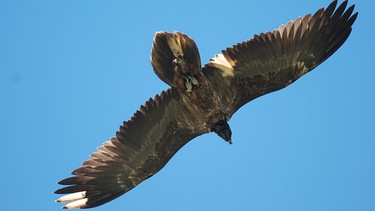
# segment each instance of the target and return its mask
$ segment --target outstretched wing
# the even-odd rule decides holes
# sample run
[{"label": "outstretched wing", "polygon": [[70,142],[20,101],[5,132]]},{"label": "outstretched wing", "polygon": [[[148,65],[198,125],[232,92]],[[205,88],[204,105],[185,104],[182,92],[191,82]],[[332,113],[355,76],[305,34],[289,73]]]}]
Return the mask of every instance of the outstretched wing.
[{"label": "outstretched wing", "polygon": [[75,176],[60,181],[59,184],[68,186],[58,190],[54,193],[61,194],[69,194],[58,199],[57,202],[71,202],[63,207],[66,208],[88,208],[98,206],[114,199],[127,192],[146,179],[157,173],[182,146],[195,137],[202,134],[196,131],[194,132],[187,128],[194,128],[193,125],[186,125],[186,113],[180,105],[180,99],[176,90],[172,88],[150,100],[136,112],[132,118],[121,126],[115,137],[112,138],[99,147],[97,152],[91,154],[90,159],[84,162],[81,167],[72,172]]},{"label": "outstretched wing", "polygon": [[357,17],[357,13],[352,15],[354,8],[354,4],[345,10],[348,1],[345,1],[335,10],[338,1],[333,1],[325,10],[323,8],[317,11],[313,16],[309,14],[302,18],[298,18],[294,21],[289,22],[286,26],[282,25],[277,29],[272,32],[262,33],[247,41],[238,44],[224,50],[207,64],[206,64],[204,72],[210,80],[214,82],[224,95],[228,97],[227,101],[229,107],[228,112],[231,115],[242,106],[248,102],[258,97],[283,88],[289,85],[300,77],[313,69],[329,57],[345,42],[352,30],[352,25]]}]

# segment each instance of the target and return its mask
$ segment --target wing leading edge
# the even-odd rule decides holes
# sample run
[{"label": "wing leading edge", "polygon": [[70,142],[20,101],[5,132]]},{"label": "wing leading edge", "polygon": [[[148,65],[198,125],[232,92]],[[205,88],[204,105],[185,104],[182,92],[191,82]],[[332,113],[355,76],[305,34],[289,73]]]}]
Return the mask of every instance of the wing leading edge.
[{"label": "wing leading edge", "polygon": [[209,63],[205,65],[204,71],[212,81],[220,81],[227,86],[225,91],[230,98],[230,108],[228,109],[232,114],[245,104],[253,99],[271,92],[279,90],[287,86],[308,72],[312,70],[328,58],[341,47],[351,33],[352,25],[357,17],[358,13],[352,14],[355,5],[350,6],[346,11],[347,1],[345,1],[335,10],[337,4],[337,0],[329,5],[325,11],[323,7],[313,15],[309,14],[288,23],[271,32],[262,33],[245,42],[239,43],[230,48],[222,51],[222,54],[216,55]]},{"label": "wing leading edge", "polygon": [[[67,186],[56,191],[57,194],[68,194],[58,199],[57,202],[70,202],[62,208],[89,208],[98,206],[108,202],[122,195],[159,171],[181,147],[194,138],[209,131],[204,129],[205,123],[198,125],[194,114],[188,111],[188,106],[199,106],[183,102],[175,87],[172,62],[171,58],[185,59],[196,68],[200,65],[199,52],[193,40],[181,33],[175,31],[174,35],[170,33],[160,33],[154,41],[152,56],[151,60],[156,74],[165,82],[173,87],[150,100],[136,112],[132,118],[124,123],[114,137],[99,147],[81,167],[71,172],[74,176],[60,181],[59,184]],[[202,72],[210,83],[215,94],[215,102],[221,102],[214,112],[224,113],[228,118],[224,118],[225,123],[241,106],[258,97],[283,88],[287,86],[311,70],[331,56],[345,41],[351,33],[352,27],[358,13],[353,14],[354,4],[345,10],[348,1],[344,1],[336,10],[337,0],[335,0],[326,9],[322,8],[313,15],[309,14],[288,23],[271,32],[262,33],[249,40],[235,45],[223,51],[202,68]],[[174,39],[176,43],[168,42],[172,37],[176,35],[178,39]],[[195,86],[199,87],[198,82]]]},{"label": "wing leading edge", "polygon": [[158,172],[182,146],[192,139],[200,134],[189,130],[187,125],[181,119],[185,118],[182,114],[186,113],[181,109],[179,97],[174,89],[169,89],[149,101],[136,112],[132,118],[121,126],[115,137],[98,147],[98,151],[90,155],[90,160],[85,161],[81,167],[72,172],[74,176],[60,181],[59,184],[68,186],[58,190],[54,193],[61,194],[69,194],[58,199],[57,202],[71,202],[63,207],[67,209],[74,208],[88,208],[95,207],[108,202],[120,196],[130,190],[143,181]]}]

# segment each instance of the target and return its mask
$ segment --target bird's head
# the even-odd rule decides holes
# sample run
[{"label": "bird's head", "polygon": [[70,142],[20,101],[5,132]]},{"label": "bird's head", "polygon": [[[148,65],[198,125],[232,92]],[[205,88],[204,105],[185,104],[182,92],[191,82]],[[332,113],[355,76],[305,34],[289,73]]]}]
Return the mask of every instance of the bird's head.
[{"label": "bird's head", "polygon": [[223,120],[219,120],[210,130],[216,133],[227,142],[230,144],[232,144],[232,142],[231,138],[232,132],[230,128],[228,123],[227,123],[226,119],[221,119]]}]

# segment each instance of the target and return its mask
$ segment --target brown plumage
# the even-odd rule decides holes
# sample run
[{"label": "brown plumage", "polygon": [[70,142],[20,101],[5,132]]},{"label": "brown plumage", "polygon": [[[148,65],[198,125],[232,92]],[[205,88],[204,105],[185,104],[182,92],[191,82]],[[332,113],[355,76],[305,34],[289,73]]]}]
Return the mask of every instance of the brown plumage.
[{"label": "brown plumage", "polygon": [[155,34],[151,57],[151,62],[155,72],[161,80],[172,87],[144,104],[134,115],[130,120],[124,123],[114,137],[99,147],[97,152],[91,154],[90,159],[84,162],[81,167],[72,172],[74,176],[63,180],[58,183],[67,186],[56,191],[57,194],[69,194],[58,199],[57,202],[71,202],[63,208],[88,208],[98,206],[114,199],[125,193],[163,168],[173,155],[188,142],[199,135],[211,132],[215,132],[226,141],[231,143],[231,131],[228,122],[231,117],[241,106],[254,99],[265,94],[284,88],[311,70],[331,56],[345,41],[351,32],[357,13],[353,14],[354,4],[346,9],[347,1],[343,2],[335,11],[337,1],[333,1],[326,9],[320,9],[313,15],[307,15],[280,27],[272,32],[262,33],[247,41],[238,44],[224,50],[202,68],[198,49],[194,41],[189,37],[179,32],[170,33],[166,32],[159,32]]}]

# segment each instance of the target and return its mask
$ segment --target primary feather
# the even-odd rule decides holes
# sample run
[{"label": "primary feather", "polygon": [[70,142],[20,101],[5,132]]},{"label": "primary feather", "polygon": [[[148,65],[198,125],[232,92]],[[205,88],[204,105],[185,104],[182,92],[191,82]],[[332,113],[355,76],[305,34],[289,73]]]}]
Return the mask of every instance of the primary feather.
[{"label": "primary feather", "polygon": [[189,37],[179,32],[170,33],[166,32],[159,32],[155,34],[151,57],[151,62],[155,72],[159,78],[171,86],[171,88],[148,100],[134,115],[130,120],[124,122],[115,136],[99,147],[81,167],[71,172],[74,176],[60,181],[59,184],[67,186],[56,191],[57,194],[68,194],[58,199],[57,202],[70,202],[62,208],[89,208],[98,206],[108,202],[120,196],[133,188],[162,169],[177,151],[194,138],[205,133],[214,132],[231,144],[231,131],[228,122],[231,117],[241,106],[258,97],[285,87],[316,67],[339,49],[349,36],[358,13],[353,14],[354,4],[345,10],[348,1],[344,1],[336,10],[337,1],[335,0],[326,9],[322,8],[313,15],[309,14],[288,23],[271,32],[262,33],[253,37],[249,40],[235,45],[212,58],[209,63],[201,67],[199,52],[195,42]]}]

